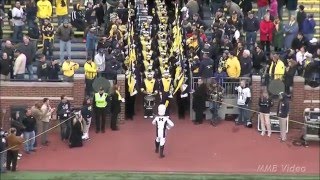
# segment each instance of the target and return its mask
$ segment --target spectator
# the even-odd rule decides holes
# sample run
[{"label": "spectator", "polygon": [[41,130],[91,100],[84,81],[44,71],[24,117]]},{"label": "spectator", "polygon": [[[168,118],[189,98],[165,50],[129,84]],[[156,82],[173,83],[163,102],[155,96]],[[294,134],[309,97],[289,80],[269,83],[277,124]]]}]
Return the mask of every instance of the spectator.
[{"label": "spectator", "polygon": [[300,33],[302,30],[304,20],[308,17],[307,16],[304,10],[305,7],[303,5],[299,5],[297,16],[297,20],[299,28]]},{"label": "spectator", "polygon": [[200,9],[198,2],[195,0],[188,0],[188,2],[185,6],[188,8],[189,12],[189,16],[191,17],[194,15],[192,14],[199,13],[199,7]]},{"label": "spectator", "polygon": [[5,170],[4,165],[6,162],[6,153],[4,151],[6,150],[6,146],[5,133],[6,133],[1,127],[0,132],[0,152],[3,152],[0,155],[0,165],[1,163],[0,170],[0,174],[6,173],[6,168]]},{"label": "spectator", "polygon": [[95,55],[94,60],[94,61],[98,68],[98,75],[100,76],[104,73],[106,66],[105,68],[106,63],[105,59],[106,60],[105,56],[104,51],[103,49],[99,49],[97,54]]},{"label": "spectator", "polygon": [[16,1],[15,6],[12,10],[12,14],[13,32],[13,36],[12,38],[14,43],[18,43],[22,41],[23,35],[23,28],[25,24],[24,22],[25,18],[24,10],[23,9],[20,4],[20,1]]},{"label": "spectator", "polygon": [[73,6],[73,10],[71,14],[71,22],[72,26],[76,28],[78,32],[79,31],[84,31],[85,29],[85,25],[84,16],[81,10],[80,9],[80,4],[74,4]]},{"label": "spectator", "polygon": [[211,8],[211,12],[213,16],[215,16],[217,11],[219,10],[217,9],[223,8],[225,4],[223,3],[226,1],[222,0],[216,0],[210,3],[211,7],[210,10]]},{"label": "spectator", "polygon": [[279,52],[283,50],[284,43],[283,45],[284,38],[283,34],[284,34],[283,24],[279,18],[275,18],[274,23],[274,27],[275,27],[273,31],[273,38],[272,43],[273,41],[274,50],[275,52]]},{"label": "spectator", "polygon": [[71,57],[71,39],[73,38],[74,34],[74,32],[71,25],[69,24],[68,20],[64,20],[63,25],[60,25],[58,28],[56,34],[58,40],[59,38],[60,55],[60,59],[61,63],[63,61],[64,53],[65,49],[67,51],[67,55],[70,59]]},{"label": "spectator", "polygon": [[110,109],[112,114],[111,115],[111,128],[114,132],[115,131],[119,130],[118,125],[117,127],[118,116],[121,110],[121,105],[120,107],[121,102],[125,102],[124,98],[122,98],[119,91],[120,91],[120,86],[119,86],[115,84],[113,87],[113,91],[111,95],[111,102]]},{"label": "spectator", "polygon": [[52,16],[52,6],[50,1],[48,0],[39,0],[37,3],[37,9],[38,7],[37,16],[39,18],[41,26],[43,23],[45,18],[51,18]]},{"label": "spectator", "polygon": [[270,110],[273,105],[272,99],[269,96],[267,91],[263,91],[259,99],[259,116],[261,124],[261,136],[264,136],[266,132],[266,128],[267,130],[268,134],[268,137],[271,137],[272,131],[271,132],[270,114]]},{"label": "spectator", "polygon": [[275,80],[279,79],[282,80],[283,78],[283,76],[285,72],[285,66],[284,64],[280,59],[278,54],[271,54],[271,58],[272,60],[269,70],[269,74],[271,77],[271,79],[275,79]]},{"label": "spectator", "polygon": [[4,11],[1,7],[2,6],[3,6],[1,3],[0,7],[0,40],[3,39],[3,29],[2,29],[4,25],[5,15]]},{"label": "spectator", "polygon": [[97,28],[91,28],[88,33],[86,37],[86,46],[87,58],[93,59],[95,55],[95,50],[98,39],[98,38],[95,33],[96,29]]},{"label": "spectator", "polygon": [[75,73],[76,70],[79,69],[79,64],[72,61],[71,61],[69,57],[65,56],[65,60],[62,65],[62,69],[64,77],[63,76],[64,81],[69,81],[67,82],[73,81],[73,77]]},{"label": "spectator", "polygon": [[0,81],[5,80],[10,80],[10,63],[11,63],[6,52],[3,52],[0,59]]},{"label": "spectator", "polygon": [[60,133],[62,142],[63,141],[67,141],[69,138],[71,130],[71,121],[67,119],[71,117],[71,105],[66,96],[67,95],[62,95],[61,98],[61,100],[58,105],[57,110],[57,114],[60,124],[61,122],[60,129]]},{"label": "spectator", "polygon": [[205,105],[207,98],[207,87],[205,83],[200,79],[198,81],[198,87],[194,93],[193,94],[193,101],[192,108],[195,112],[195,117],[194,124],[197,125],[202,124],[203,122],[203,112],[204,112],[206,108],[206,103]]},{"label": "spectator", "polygon": [[9,134],[6,138],[7,146],[9,150],[7,152],[7,156],[6,169],[9,171],[16,171],[18,155],[19,154],[19,150],[23,144],[23,140],[21,137],[17,136],[16,137],[16,132],[17,132],[15,128],[10,128],[9,133]]},{"label": "spectator", "polygon": [[283,12],[283,8],[285,5],[287,0],[278,0],[278,18],[282,21]]},{"label": "spectator", "polygon": [[312,54],[315,54],[317,50],[318,47],[320,47],[318,43],[318,40],[316,38],[312,38],[309,42],[308,46],[307,47],[307,51]]},{"label": "spectator", "polygon": [[2,52],[3,52],[7,53],[9,62],[10,62],[9,66],[10,74],[10,79],[14,79],[13,70],[14,64],[13,66],[14,60],[14,49],[12,44],[10,40],[6,40],[5,43],[4,47],[2,48]]},{"label": "spectator", "polygon": [[241,30],[242,28],[242,23],[241,18],[240,20],[236,11],[235,10],[232,14],[231,19],[230,17],[227,21],[228,25],[233,26],[237,29],[235,30]]},{"label": "spectator", "polygon": [[296,16],[297,4],[298,6],[297,1],[299,0],[288,0],[286,4],[286,8],[287,8],[289,14],[288,15],[289,17],[293,17],[291,16],[295,17]]},{"label": "spectator", "polygon": [[43,40],[43,49],[42,54],[43,54],[48,58],[46,59],[52,60],[53,56],[53,44],[54,32],[54,28],[49,19],[47,18],[43,20],[45,21],[44,22],[41,27],[41,33]]},{"label": "spectator", "polygon": [[260,41],[263,48],[268,55],[270,52],[270,46],[272,39],[273,32],[274,28],[274,25],[272,21],[270,21],[270,17],[269,15],[265,15],[264,18],[265,19],[261,21],[260,26]]},{"label": "spectator", "polygon": [[234,78],[238,78],[240,75],[241,71],[241,67],[240,63],[238,59],[234,54],[233,52],[227,52],[228,56],[228,59],[226,61],[226,65],[225,65],[228,77]]},{"label": "spectator", "polygon": [[242,57],[240,58],[241,72],[240,76],[243,77],[250,77],[252,69],[252,60],[250,56],[251,56],[250,51],[248,50],[244,50],[242,54]]},{"label": "spectator", "polygon": [[91,123],[93,114],[92,109],[92,102],[90,98],[86,98],[84,101],[83,106],[81,110],[81,114],[83,118],[84,122],[83,133],[82,139],[86,140],[89,139],[89,130]]},{"label": "spectator", "polygon": [[294,39],[293,39],[291,48],[297,52],[299,51],[301,47],[305,46],[305,48],[308,44],[308,41],[300,31]]},{"label": "spectator", "polygon": [[294,77],[297,71],[297,62],[293,60],[289,60],[288,63],[288,67],[287,65],[286,70],[284,78],[285,89],[285,93],[289,95],[291,94],[291,92],[290,88],[292,87],[293,83]]},{"label": "spectator", "polygon": [[23,134],[25,141],[26,139],[25,146],[25,152],[28,154],[30,154],[31,150],[33,152],[37,151],[34,148],[35,138],[36,120],[32,115],[32,113],[31,109],[26,109],[26,115],[22,121],[22,122],[25,127]]},{"label": "spectator", "polygon": [[26,35],[24,35],[23,38],[23,42],[18,44],[17,47],[18,50],[25,55],[27,59],[26,60],[26,67],[29,74],[29,80],[32,80],[33,78],[33,64],[35,60],[36,50],[35,52],[34,43],[33,45],[30,41],[30,38]]},{"label": "spectator", "polygon": [[48,76],[49,80],[53,81],[57,81],[59,80],[59,76],[60,68],[59,61],[57,60],[53,60],[55,61],[50,61],[48,65],[49,67],[48,72]]},{"label": "spectator", "polygon": [[254,74],[260,73],[261,68],[262,70],[263,65],[267,64],[266,63],[266,56],[264,52],[260,46],[257,46],[253,52],[252,54],[253,64],[253,73],[256,73]]},{"label": "spectator", "polygon": [[97,65],[93,62],[91,58],[87,58],[87,60],[85,64],[84,63],[85,77],[85,85],[86,83],[85,91],[87,96],[90,98],[93,92],[93,87],[92,89],[93,82],[97,75]]},{"label": "spectator", "polygon": [[56,13],[58,20],[58,26],[60,26],[64,21],[64,20],[68,19],[68,2],[65,0],[56,0]]},{"label": "spectator", "polygon": [[288,24],[284,26],[284,31],[285,35],[284,42],[284,50],[290,49],[292,44],[293,39],[297,36],[299,29],[298,25],[294,16],[289,16],[290,18],[290,20]]},{"label": "spectator", "polygon": [[269,3],[268,0],[257,0],[258,11],[258,15],[257,13],[259,21],[263,20],[263,19],[266,14],[269,7]]},{"label": "spectator", "polygon": [[117,76],[117,72],[121,67],[120,63],[119,63],[114,57],[106,61],[106,65],[105,74],[106,79],[115,81]]},{"label": "spectator", "polygon": [[244,16],[242,11],[238,4],[235,3],[230,0],[227,0],[226,3],[227,10],[230,16],[231,15],[232,15],[234,11],[236,12],[239,18],[243,18]]},{"label": "spectator", "polygon": [[303,21],[302,32],[306,38],[306,40],[310,41],[313,37],[314,36],[316,23],[313,17],[313,14],[309,14],[307,18]]},{"label": "spectator", "polygon": [[213,70],[214,61],[210,58],[209,57],[207,53],[206,52],[203,56],[202,61],[200,61],[199,73],[200,77],[204,80],[204,83],[207,83],[208,79],[209,81],[212,76],[213,76],[214,68]]},{"label": "spectator", "polygon": [[38,41],[40,37],[40,31],[37,23],[36,20],[32,22],[30,22],[30,26],[28,28],[28,34],[27,32],[29,39],[29,40],[34,50],[32,51],[37,52],[38,48]]},{"label": "spectator", "polygon": [[252,1],[250,0],[241,0],[239,3],[239,5],[242,10],[244,14],[244,17],[247,17],[248,16],[248,12],[252,11]]},{"label": "spectator", "polygon": [[69,140],[69,146],[70,148],[77,147],[82,147],[83,145],[82,139],[83,133],[82,119],[80,111],[79,113],[78,111],[76,117],[71,120],[72,127],[71,134]]},{"label": "spectator", "polygon": [[25,10],[26,16],[27,26],[29,27],[33,27],[34,25],[34,21],[36,20],[38,8],[37,7],[34,0],[28,0],[26,4],[26,6]]},{"label": "spectator", "polygon": [[55,108],[51,108],[50,104],[50,100],[48,98],[44,98],[43,100],[43,104],[41,108],[41,112],[42,111],[44,115],[42,116],[41,123],[41,132],[42,136],[41,137],[41,141],[42,145],[47,146],[48,146],[49,142],[47,136],[47,135],[52,114],[55,110]]},{"label": "spectator", "polygon": [[[42,102],[39,102],[35,103],[35,105],[31,107],[31,113],[33,117],[34,117],[36,121],[35,136],[37,136],[40,131],[41,133],[41,121],[44,114],[41,109],[42,104],[40,103]],[[37,147],[37,137],[35,140],[34,147]]]},{"label": "spectator", "polygon": [[101,1],[100,0],[99,4],[96,5],[95,12],[97,20],[97,25],[99,26],[103,25],[101,24],[104,23],[104,19],[103,18],[105,14],[103,2]]},{"label": "spectator", "polygon": [[287,126],[289,111],[289,103],[287,95],[285,93],[281,92],[279,95],[280,99],[278,106],[277,113],[278,118],[279,116],[280,133],[280,140],[281,142],[285,142],[287,139],[286,132],[287,134]]},{"label": "spectator", "polygon": [[251,91],[249,87],[247,87],[246,82],[247,81],[242,80],[241,82],[240,80],[240,85],[234,89],[238,92],[237,104],[239,107],[239,117],[235,120],[236,125],[243,125],[247,127],[252,127],[252,123],[250,119],[250,118],[249,104],[251,100]]},{"label": "spectator", "polygon": [[274,18],[278,17],[278,4],[277,0],[270,0],[270,3],[269,12],[272,20],[274,20]]},{"label": "spectator", "polygon": [[15,54],[17,57],[15,61],[14,62],[13,73],[14,79],[21,80],[25,79],[24,78],[26,67],[26,62],[27,58],[26,57],[21,51],[17,49],[16,51],[15,49]]},{"label": "spectator", "polygon": [[47,61],[46,63],[46,57],[44,55],[40,55],[39,58],[39,62],[37,68],[37,72],[38,80],[40,81],[44,81],[48,80],[49,74],[49,65]]},{"label": "spectator", "polygon": [[256,42],[257,36],[257,31],[259,30],[260,26],[258,19],[255,17],[252,11],[249,11],[248,13],[248,17],[245,18],[243,24],[243,29],[246,34],[246,45],[247,49],[252,50],[253,48],[254,43]]}]

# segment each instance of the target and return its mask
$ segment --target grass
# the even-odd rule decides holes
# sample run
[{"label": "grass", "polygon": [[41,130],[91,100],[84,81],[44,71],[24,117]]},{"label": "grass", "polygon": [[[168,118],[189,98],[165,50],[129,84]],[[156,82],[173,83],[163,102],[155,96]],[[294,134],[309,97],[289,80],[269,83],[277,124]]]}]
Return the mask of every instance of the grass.
[{"label": "grass", "polygon": [[10,173],[0,174],[0,179],[3,180],[216,180],[257,180],[255,179],[262,180],[299,180],[319,180],[319,176],[314,175],[314,176],[285,175],[253,175],[233,174],[229,175],[225,174],[191,174],[169,173],[144,173],[110,172],[17,172],[13,173],[9,172]]}]

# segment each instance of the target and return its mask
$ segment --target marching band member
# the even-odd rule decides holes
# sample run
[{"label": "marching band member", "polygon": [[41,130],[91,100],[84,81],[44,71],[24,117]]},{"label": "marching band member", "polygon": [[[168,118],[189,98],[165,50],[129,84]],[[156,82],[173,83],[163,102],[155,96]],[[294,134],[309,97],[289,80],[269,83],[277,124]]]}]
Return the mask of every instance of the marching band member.
[{"label": "marching band member", "polygon": [[[161,104],[165,104],[167,108],[169,106],[170,99],[172,98],[173,88],[172,77],[171,79],[169,70],[165,70],[163,76],[160,81],[160,89],[159,87],[160,93],[160,102]],[[169,108],[166,109],[166,115],[170,114],[169,113]]]},{"label": "marching band member", "polygon": [[155,152],[158,153],[159,153],[159,147],[160,149],[160,158],[164,158],[165,157],[164,152],[164,148],[166,135],[166,131],[170,129],[174,126],[174,123],[170,120],[168,116],[165,116],[166,108],[167,107],[163,104],[160,104],[158,107],[158,114],[152,122],[152,124],[156,126],[156,131],[155,148]]},{"label": "marching band member", "polygon": [[141,92],[145,94],[144,99],[145,100],[144,103],[145,108],[144,111],[144,117],[145,119],[149,117],[149,118],[153,118],[153,107],[151,107],[147,104],[151,102],[147,102],[146,97],[149,96],[154,97],[154,95],[158,94],[158,92],[157,87],[158,87],[156,79],[154,77],[154,73],[151,69],[147,69],[149,70],[146,73],[146,77],[143,82],[142,89],[141,87]]},{"label": "marching band member", "polygon": [[[176,81],[179,81],[175,84],[177,84],[176,88],[179,88],[175,90],[176,94],[176,98],[178,109],[178,115],[179,119],[184,119],[185,117],[185,113],[187,108],[188,100],[188,85],[186,84],[187,80],[187,76],[186,78],[184,71]],[[181,84],[183,85],[180,85]]]}]

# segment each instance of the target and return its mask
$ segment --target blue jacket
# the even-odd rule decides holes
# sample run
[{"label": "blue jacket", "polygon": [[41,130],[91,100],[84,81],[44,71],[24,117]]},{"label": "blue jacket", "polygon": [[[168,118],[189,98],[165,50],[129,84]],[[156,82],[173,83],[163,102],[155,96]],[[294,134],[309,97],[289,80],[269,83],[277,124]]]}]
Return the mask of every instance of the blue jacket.
[{"label": "blue jacket", "polygon": [[316,24],[314,20],[315,19],[308,20],[310,19],[305,19],[303,22],[302,29],[302,33],[305,34],[313,34],[315,32],[315,28]]},{"label": "blue jacket", "polygon": [[89,32],[87,35],[86,40],[86,46],[87,50],[94,50],[96,46],[97,40],[98,39],[94,34]]}]

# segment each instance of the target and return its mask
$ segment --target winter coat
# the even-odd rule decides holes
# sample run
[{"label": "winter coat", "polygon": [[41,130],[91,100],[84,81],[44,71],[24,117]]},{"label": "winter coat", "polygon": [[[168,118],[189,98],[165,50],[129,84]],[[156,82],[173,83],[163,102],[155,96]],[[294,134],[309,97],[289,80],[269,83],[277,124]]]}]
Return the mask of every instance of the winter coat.
[{"label": "winter coat", "polygon": [[287,0],[286,8],[291,11],[296,10],[297,10],[298,1],[297,3],[297,1],[299,0]]},{"label": "winter coat", "polygon": [[274,47],[283,48],[284,43],[283,45],[284,38],[283,33],[284,35],[284,31],[282,22],[280,22],[279,25],[279,27],[277,31],[275,27],[273,33],[273,45]]},{"label": "winter coat", "polygon": [[299,23],[295,22],[290,26],[290,24],[285,25],[284,28],[285,37],[284,40],[284,48],[286,49],[290,49],[292,44],[293,39],[297,36],[299,29],[298,24]]},{"label": "winter coat", "polygon": [[42,1],[44,0],[40,0],[37,2],[37,6],[38,10],[37,13],[37,17],[42,19],[51,17],[52,15],[52,6],[50,2],[51,1],[46,0]]},{"label": "winter coat", "polygon": [[273,22],[272,21],[268,21],[262,20],[260,24],[260,41],[270,41],[268,42],[272,41],[274,26]]}]

